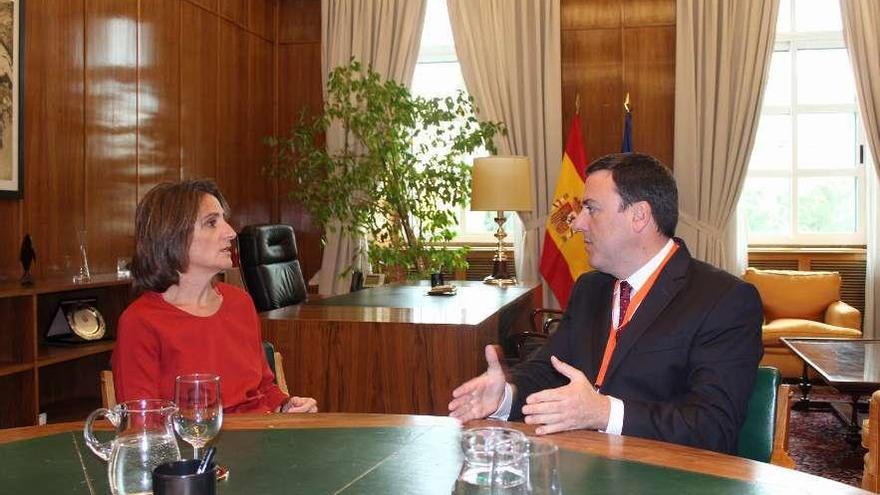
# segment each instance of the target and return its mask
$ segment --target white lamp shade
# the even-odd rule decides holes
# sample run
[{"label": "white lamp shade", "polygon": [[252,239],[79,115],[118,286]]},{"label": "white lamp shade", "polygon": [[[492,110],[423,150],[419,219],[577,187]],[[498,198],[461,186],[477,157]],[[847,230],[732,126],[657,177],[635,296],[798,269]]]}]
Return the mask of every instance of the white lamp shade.
[{"label": "white lamp shade", "polygon": [[532,194],[531,164],[529,158],[524,156],[489,156],[475,159],[473,164],[472,179],[471,211],[533,211]]}]

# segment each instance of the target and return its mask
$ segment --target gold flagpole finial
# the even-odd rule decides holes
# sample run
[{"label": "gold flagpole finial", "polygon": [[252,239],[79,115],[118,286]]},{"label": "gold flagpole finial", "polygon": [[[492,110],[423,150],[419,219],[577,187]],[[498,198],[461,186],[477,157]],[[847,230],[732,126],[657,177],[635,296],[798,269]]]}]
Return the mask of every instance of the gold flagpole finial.
[{"label": "gold flagpole finial", "polygon": [[576,95],[576,100],[575,104],[576,110],[576,115],[579,115],[580,111],[580,95],[578,92]]},{"label": "gold flagpole finial", "polygon": [[625,111],[628,113],[630,112],[630,96],[629,92],[627,92],[625,97],[624,106]]}]

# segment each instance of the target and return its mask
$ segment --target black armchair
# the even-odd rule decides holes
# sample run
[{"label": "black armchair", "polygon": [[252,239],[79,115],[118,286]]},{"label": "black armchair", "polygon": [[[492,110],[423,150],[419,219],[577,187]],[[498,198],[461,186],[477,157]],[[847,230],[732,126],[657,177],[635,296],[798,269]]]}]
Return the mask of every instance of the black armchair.
[{"label": "black armchair", "polygon": [[265,311],[299,303],[307,300],[307,292],[299,261],[293,228],[288,225],[278,225],[265,224],[244,226],[238,237],[241,270],[246,288],[252,297],[258,311]]},{"label": "black armchair", "polygon": [[518,360],[523,361],[527,359],[544,344],[562,320],[563,312],[559,310],[547,308],[537,308],[532,311],[530,315],[531,330],[514,333],[509,336],[511,347],[515,348]]}]

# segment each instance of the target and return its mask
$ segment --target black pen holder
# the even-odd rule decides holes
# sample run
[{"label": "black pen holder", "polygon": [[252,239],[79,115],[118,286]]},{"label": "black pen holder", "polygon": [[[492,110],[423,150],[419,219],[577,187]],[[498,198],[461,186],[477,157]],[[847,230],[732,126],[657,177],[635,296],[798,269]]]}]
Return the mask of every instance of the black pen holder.
[{"label": "black pen holder", "polygon": [[195,459],[170,462],[162,464],[155,468],[152,475],[154,495],[216,495],[216,465],[212,462],[204,473],[196,473],[201,460]]},{"label": "black pen holder", "polygon": [[444,277],[442,272],[435,272],[430,274],[430,284],[432,288],[437,286],[444,285]]}]

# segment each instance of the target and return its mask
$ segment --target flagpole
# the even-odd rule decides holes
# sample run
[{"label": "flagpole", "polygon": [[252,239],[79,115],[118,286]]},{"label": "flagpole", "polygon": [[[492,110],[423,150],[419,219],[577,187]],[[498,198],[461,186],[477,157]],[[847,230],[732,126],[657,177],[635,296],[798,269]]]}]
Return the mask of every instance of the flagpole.
[{"label": "flagpole", "polygon": [[627,92],[625,98],[624,104],[623,104],[625,111],[625,112],[629,113],[630,111],[630,94],[631,93]]},{"label": "flagpole", "polygon": [[575,104],[576,108],[576,115],[578,115],[579,117],[580,109],[580,94],[578,93],[576,93],[576,100]]}]

